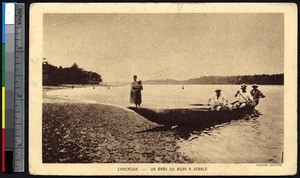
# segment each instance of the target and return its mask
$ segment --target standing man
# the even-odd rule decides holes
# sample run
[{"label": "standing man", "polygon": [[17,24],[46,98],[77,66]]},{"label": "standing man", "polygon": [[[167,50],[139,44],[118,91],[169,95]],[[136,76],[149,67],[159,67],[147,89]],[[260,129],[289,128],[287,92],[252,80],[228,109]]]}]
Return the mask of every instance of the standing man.
[{"label": "standing man", "polygon": [[209,97],[208,105],[211,106],[211,110],[215,110],[217,111],[225,109],[226,109],[230,108],[228,106],[228,100],[222,95],[221,94],[221,89],[216,89],[215,91],[216,95],[210,98]]},{"label": "standing man", "polygon": [[258,85],[255,84],[251,87],[253,88],[250,93],[251,93],[251,94],[253,98],[254,107],[255,105],[256,107],[259,103],[259,98],[263,98],[266,96],[259,90],[258,89]]},{"label": "standing man", "polygon": [[247,86],[246,84],[242,84],[241,86],[241,90],[237,91],[237,94],[236,92],[235,97],[238,97],[238,99],[237,103],[234,104],[235,108],[237,108],[245,106],[247,104],[248,104],[252,105],[253,103],[253,99],[249,92],[247,92]]}]

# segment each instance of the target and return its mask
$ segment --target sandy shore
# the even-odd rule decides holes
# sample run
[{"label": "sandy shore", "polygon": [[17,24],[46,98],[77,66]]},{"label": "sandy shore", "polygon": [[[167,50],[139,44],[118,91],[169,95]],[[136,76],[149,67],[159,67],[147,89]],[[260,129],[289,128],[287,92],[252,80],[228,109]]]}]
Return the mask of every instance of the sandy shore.
[{"label": "sandy shore", "polygon": [[[129,106],[128,99],[130,87],[98,87],[73,88],[68,88],[60,90],[48,88],[43,90],[44,116],[44,143],[44,162],[51,162],[167,162],[181,162],[206,163],[246,163],[269,162],[281,162],[283,149],[283,95],[283,87],[266,87],[262,89],[268,97],[261,102],[258,108],[263,115],[246,120],[239,120],[203,128],[199,127],[191,128],[180,127],[167,129],[147,120],[143,117],[125,108]],[[185,106],[196,99],[202,101],[209,96],[209,90],[215,89],[215,86],[188,86],[183,92],[179,86],[168,86],[162,87],[150,86],[143,91],[143,107],[153,106],[153,103],[161,107],[169,106],[170,103],[178,103]],[[229,86],[223,91],[233,91],[236,86]],[[162,90],[163,95],[155,94],[157,90]],[[190,160],[181,155],[187,155]],[[273,103],[276,99],[280,103]]]},{"label": "sandy shore", "polygon": [[183,155],[178,151],[179,147],[176,142],[176,137],[174,131],[165,128],[149,121],[135,113],[121,108],[94,103],[61,96],[49,96],[44,92],[43,116],[43,162],[48,163],[54,163],[58,162],[63,163],[155,163],[179,163],[192,162],[192,160]]}]

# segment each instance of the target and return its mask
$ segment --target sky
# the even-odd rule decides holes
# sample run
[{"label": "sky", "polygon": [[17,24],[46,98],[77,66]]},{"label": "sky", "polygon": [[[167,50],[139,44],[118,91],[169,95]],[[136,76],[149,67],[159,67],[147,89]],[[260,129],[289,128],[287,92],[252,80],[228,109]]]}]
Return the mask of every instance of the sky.
[{"label": "sky", "polygon": [[130,82],[133,75],[137,75],[139,79],[144,80],[170,79],[183,80],[205,76],[215,75],[220,76],[266,74],[276,74],[284,72],[284,14],[260,13],[232,13],[228,14],[204,13],[196,14],[44,14],[43,21],[43,57],[50,63],[57,66],[68,67],[75,63],[80,67],[88,71],[98,72],[102,77],[104,82]]}]

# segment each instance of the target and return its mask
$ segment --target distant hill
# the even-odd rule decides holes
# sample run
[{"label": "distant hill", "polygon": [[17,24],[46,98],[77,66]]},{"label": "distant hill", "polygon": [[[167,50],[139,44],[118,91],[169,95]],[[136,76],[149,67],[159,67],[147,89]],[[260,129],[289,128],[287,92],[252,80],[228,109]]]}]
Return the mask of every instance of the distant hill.
[{"label": "distant hill", "polygon": [[183,84],[183,81],[180,81],[171,79],[167,79],[165,80],[151,80],[143,81],[143,84],[174,84],[172,85],[177,84]]},{"label": "distant hill", "polygon": [[271,75],[263,74],[261,75],[254,75],[234,76],[205,76],[197,78],[194,78],[186,80],[175,80],[171,79],[161,80],[151,80],[143,81],[143,84],[158,84],[156,85],[163,84],[169,85],[182,84],[241,84],[245,83],[246,84],[250,84],[269,85],[284,85],[284,74],[275,74]]}]

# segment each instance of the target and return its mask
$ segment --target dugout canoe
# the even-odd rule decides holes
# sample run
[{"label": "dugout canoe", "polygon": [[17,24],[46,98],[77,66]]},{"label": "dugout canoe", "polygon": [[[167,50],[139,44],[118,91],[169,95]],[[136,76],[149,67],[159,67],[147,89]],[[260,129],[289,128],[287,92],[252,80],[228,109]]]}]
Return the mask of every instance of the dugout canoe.
[{"label": "dugout canoe", "polygon": [[194,126],[198,125],[205,126],[219,124],[224,123],[229,121],[244,118],[245,114],[250,114],[254,111],[254,107],[246,105],[246,106],[240,108],[229,110],[216,111],[212,111],[207,108],[198,108],[200,107],[186,108],[164,109],[145,108],[127,107],[140,115],[153,122],[163,125],[171,126],[176,125],[181,125]]}]

